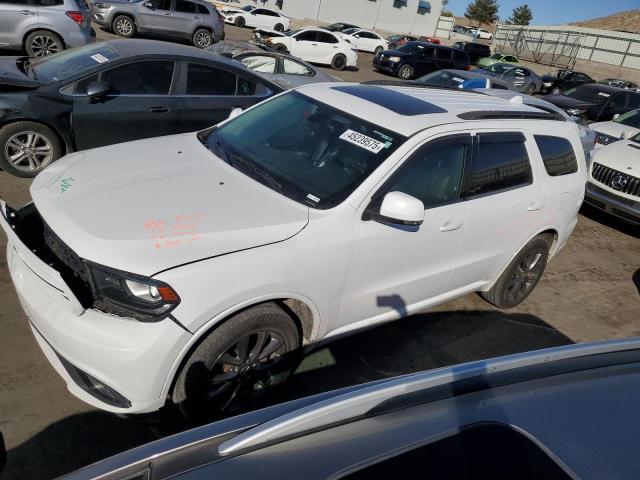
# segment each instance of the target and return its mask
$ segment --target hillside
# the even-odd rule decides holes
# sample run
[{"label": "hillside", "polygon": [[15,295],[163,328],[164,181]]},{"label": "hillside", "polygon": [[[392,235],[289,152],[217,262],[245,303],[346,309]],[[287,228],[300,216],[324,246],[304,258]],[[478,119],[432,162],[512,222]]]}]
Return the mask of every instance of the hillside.
[{"label": "hillside", "polygon": [[640,33],[640,10],[630,10],[603,17],[585,21],[571,23],[570,25],[591,28],[622,31],[621,30],[637,33]]}]

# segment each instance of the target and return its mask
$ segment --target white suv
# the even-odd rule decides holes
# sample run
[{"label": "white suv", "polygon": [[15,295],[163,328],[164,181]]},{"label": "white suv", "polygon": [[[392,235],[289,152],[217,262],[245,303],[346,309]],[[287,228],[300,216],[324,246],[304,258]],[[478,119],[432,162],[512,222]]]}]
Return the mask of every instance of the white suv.
[{"label": "white suv", "polygon": [[285,354],[320,340],[403,317],[475,291],[500,308],[514,307],[527,297],[541,277],[548,259],[562,248],[575,227],[586,181],[584,154],[575,125],[533,107],[473,92],[336,83],[308,85],[270,99],[206,131],[125,143],[68,155],[39,174],[31,186],[32,203],[16,211],[0,201],[0,221],[8,236],[8,266],[38,343],[72,393],[96,407],[120,413],[153,412],[170,399],[187,413],[221,411],[284,377],[279,369]]}]

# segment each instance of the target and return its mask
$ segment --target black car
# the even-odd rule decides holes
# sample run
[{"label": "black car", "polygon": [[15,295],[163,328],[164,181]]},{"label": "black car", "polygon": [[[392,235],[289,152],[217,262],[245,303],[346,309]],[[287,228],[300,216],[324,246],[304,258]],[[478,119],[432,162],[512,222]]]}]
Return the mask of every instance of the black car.
[{"label": "black car", "polygon": [[413,41],[391,50],[385,50],[373,58],[373,65],[374,69],[386,72],[395,75],[404,80],[422,76],[437,70],[447,69],[470,70],[469,56],[464,50],[422,42]]},{"label": "black car", "polygon": [[347,29],[356,28],[358,29],[361,28],[355,25],[341,22],[337,22],[325,27],[325,29],[334,32],[342,32]]},{"label": "black car", "polygon": [[580,86],[567,90],[564,94],[548,95],[543,99],[565,110],[569,115],[582,117],[594,121],[609,121],[617,114],[622,114],[640,107],[640,92],[613,87],[594,83]]},{"label": "black car", "polygon": [[32,177],[47,165],[66,153],[137,139],[198,130],[215,124],[227,118],[232,109],[248,107],[283,90],[280,86],[254,73],[237,62],[188,46],[149,40],[114,40],[92,44],[36,60],[25,57],[6,57],[0,61],[0,168],[17,176]]},{"label": "black car", "polygon": [[485,44],[470,42],[464,42],[462,41],[454,43],[453,47],[461,49],[466,51],[469,56],[470,62],[474,64],[481,58],[483,58],[491,56],[491,51],[489,46]]},{"label": "black car", "polygon": [[558,94],[577,86],[590,83],[595,83],[595,80],[586,74],[570,70],[556,70],[547,74],[542,77],[542,86],[541,93],[547,93]]},{"label": "black car", "polygon": [[613,78],[609,78],[598,81],[599,85],[600,84],[612,86],[620,88],[629,89],[635,89],[640,88],[639,85],[633,82],[625,80]]}]

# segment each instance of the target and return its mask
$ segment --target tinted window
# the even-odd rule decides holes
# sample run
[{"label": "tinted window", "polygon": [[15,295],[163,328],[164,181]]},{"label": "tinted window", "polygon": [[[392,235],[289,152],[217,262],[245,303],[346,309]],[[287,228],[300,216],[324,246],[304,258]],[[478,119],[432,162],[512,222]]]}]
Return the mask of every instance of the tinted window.
[{"label": "tinted window", "polygon": [[620,108],[625,108],[627,96],[624,94],[619,94],[612,97],[610,101],[617,107]]},{"label": "tinted window", "polygon": [[169,92],[173,75],[174,63],[166,61],[147,61],[133,63],[102,72],[101,80],[108,82],[112,85],[113,92],[117,94],[142,95],[167,95]]},{"label": "tinted window", "polygon": [[0,4],[5,4],[22,5],[26,5],[29,3],[28,0],[0,0]]},{"label": "tinted window", "polygon": [[526,138],[520,133],[487,133],[478,135],[478,156],[473,163],[469,173],[466,177],[466,195],[473,196],[526,185],[532,183],[532,173],[524,142]]},{"label": "tinted window", "polygon": [[186,95],[235,95],[236,89],[236,75],[227,71],[212,67],[195,64],[188,64],[187,90]]},{"label": "tinted window", "polygon": [[633,94],[629,94],[629,101],[627,107],[630,109],[636,109],[640,108],[640,94],[635,94],[631,93]]},{"label": "tinted window", "polygon": [[209,15],[210,13],[208,9],[203,5],[199,4],[196,4],[197,10],[199,14]]},{"label": "tinted window", "polygon": [[251,81],[241,77],[239,77],[238,82],[238,90],[237,94],[243,96],[254,95],[256,92],[256,84]]},{"label": "tinted window", "polygon": [[196,6],[194,3],[184,0],[176,0],[175,9],[175,11],[179,12],[188,13],[196,13]]},{"label": "tinted window", "polygon": [[583,74],[577,73],[576,75],[575,73],[572,79],[573,80],[575,81],[588,82],[592,80],[587,76]]},{"label": "tinted window", "polygon": [[573,173],[578,171],[577,160],[571,143],[567,140],[560,137],[536,135],[534,137],[543,160],[546,171],[551,176],[559,176]]},{"label": "tinted window", "polygon": [[456,201],[459,196],[460,186],[465,159],[471,147],[471,141],[468,135],[448,138],[434,141],[423,147],[407,161],[407,163],[393,179],[389,187],[385,188],[385,192],[400,191],[421,200],[426,208],[432,207]]},{"label": "tinted window", "polygon": [[362,32],[359,34],[361,38],[370,39],[376,39],[379,38],[375,35],[371,33],[367,32]]},{"label": "tinted window", "polygon": [[451,60],[452,56],[452,51],[448,49],[447,49],[440,48],[436,49],[436,58],[439,60]]},{"label": "tinted window", "polygon": [[296,40],[301,41],[316,41],[317,37],[317,32],[315,31],[305,31],[296,36]]},{"label": "tinted window", "polygon": [[165,10],[170,10],[171,4],[171,0],[150,0],[151,5],[156,9]]},{"label": "tinted window", "polygon": [[505,61],[510,62],[516,62],[518,61],[517,58],[516,58],[512,56],[506,56],[505,59]]},{"label": "tinted window", "polygon": [[468,57],[466,53],[461,51],[454,51],[454,61],[456,62],[467,63],[468,61]]},{"label": "tinted window", "polygon": [[[31,4],[37,6],[47,7],[50,6],[56,6],[61,5],[65,2],[62,0],[32,0]],[[0,3],[2,3],[1,0]]]},{"label": "tinted window", "polygon": [[317,40],[318,42],[327,43],[338,43],[338,40],[332,35],[328,33],[324,32],[318,32],[318,36]]}]

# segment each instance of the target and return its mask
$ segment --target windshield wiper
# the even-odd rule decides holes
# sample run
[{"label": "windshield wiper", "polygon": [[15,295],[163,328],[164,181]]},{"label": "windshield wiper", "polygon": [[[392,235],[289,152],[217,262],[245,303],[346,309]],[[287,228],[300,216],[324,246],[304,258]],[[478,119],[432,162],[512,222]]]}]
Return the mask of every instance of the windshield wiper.
[{"label": "windshield wiper", "polygon": [[236,162],[242,165],[255,175],[266,181],[269,186],[279,191],[282,191],[282,186],[276,179],[263,169],[253,162],[234,152],[226,152],[229,163],[233,166],[235,166]]}]

